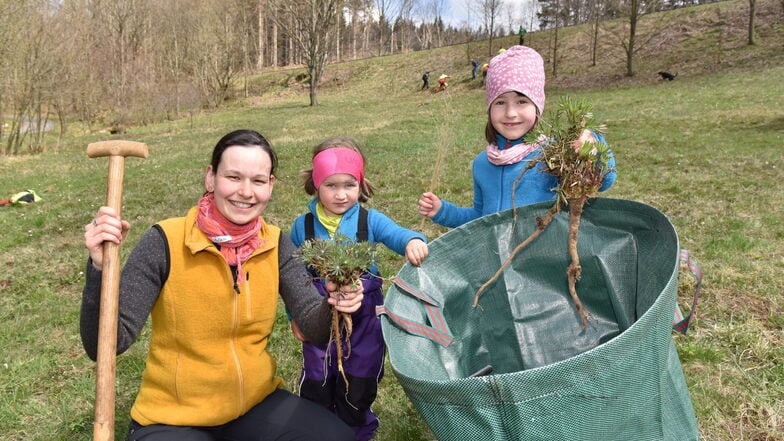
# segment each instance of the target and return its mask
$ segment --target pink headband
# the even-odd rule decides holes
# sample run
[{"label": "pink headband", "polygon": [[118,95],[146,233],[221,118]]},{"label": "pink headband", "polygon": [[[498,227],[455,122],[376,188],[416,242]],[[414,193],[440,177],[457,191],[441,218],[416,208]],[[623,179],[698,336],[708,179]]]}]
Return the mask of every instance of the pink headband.
[{"label": "pink headband", "polygon": [[361,154],[351,149],[343,147],[325,149],[313,157],[313,168],[312,177],[315,188],[319,188],[322,182],[331,175],[343,173],[348,174],[356,178],[359,183],[363,182],[364,172],[364,162]]}]

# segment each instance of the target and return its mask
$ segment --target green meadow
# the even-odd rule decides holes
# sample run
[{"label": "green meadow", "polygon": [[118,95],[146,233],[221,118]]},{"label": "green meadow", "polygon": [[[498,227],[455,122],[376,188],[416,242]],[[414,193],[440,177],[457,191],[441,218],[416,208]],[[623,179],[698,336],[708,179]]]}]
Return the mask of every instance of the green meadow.
[{"label": "green meadow", "polygon": [[[607,138],[616,155],[619,176],[615,186],[600,197],[629,199],[649,204],[667,215],[677,229],[680,242],[700,264],[705,277],[695,321],[687,335],[674,335],[703,440],[784,440],[784,195],[780,188],[784,179],[784,35],[781,4],[766,0],[757,46],[746,46],[741,24],[717,45],[710,28],[683,29],[678,45],[660,53],[650,49],[640,55],[635,77],[626,79],[616,49],[606,49],[607,61],[591,68],[584,52],[585,30],[564,29],[560,76],[548,80],[546,114],[564,94],[592,102],[597,118],[608,126]],[[472,203],[471,159],[484,148],[485,103],[482,85],[470,79],[468,57],[488,53],[481,43],[330,65],[316,107],[308,106],[307,87],[296,80],[302,69],[262,72],[252,80],[250,97],[230,101],[218,111],[129,129],[121,138],[147,143],[150,157],[126,159],[123,214],[133,225],[121,253],[127,254],[143,232],[160,219],[181,215],[203,195],[203,173],[214,144],[226,131],[251,127],[267,136],[279,155],[278,181],[264,219],[287,230],[309,201],[300,183],[299,170],[308,167],[312,147],[330,136],[350,136],[360,143],[368,160],[366,174],[378,190],[367,206],[381,210],[400,224],[424,232],[431,241],[447,231],[416,214],[417,198],[429,189],[445,199],[465,205]],[[93,427],[94,365],[83,352],[78,331],[80,299],[86,261],[82,229],[106,198],[106,158],[88,159],[85,148],[91,142],[114,138],[107,133],[90,133],[73,124],[67,138],[40,154],[0,158],[0,199],[25,189],[34,189],[44,200],[24,206],[0,209],[0,440],[91,440]],[[435,439],[402,390],[389,364],[374,408],[382,420],[378,441],[422,441]],[[149,334],[146,329],[137,343],[117,360],[116,439],[123,439],[144,363]],[[272,344],[279,360],[279,373],[295,391],[300,366],[299,349],[281,308]],[[453,77],[447,92],[420,91],[422,71],[449,72]],[[713,13],[711,8],[699,7],[671,12],[672,29]],[[382,248],[380,265],[385,276],[394,276],[404,259]],[[674,82],[659,82],[655,74],[663,60],[680,74]],[[548,33],[535,31],[527,37],[534,48],[547,51]],[[730,9],[741,18],[745,1],[712,4]],[[690,287],[685,287],[680,302],[689,304]]]}]

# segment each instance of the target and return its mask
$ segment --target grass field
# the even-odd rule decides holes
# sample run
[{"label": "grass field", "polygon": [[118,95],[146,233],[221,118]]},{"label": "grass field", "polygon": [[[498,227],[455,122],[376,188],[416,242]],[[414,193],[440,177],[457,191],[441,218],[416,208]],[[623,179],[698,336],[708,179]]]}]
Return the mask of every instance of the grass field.
[{"label": "grass field", "polygon": [[[775,18],[765,23],[758,47],[744,48],[742,31],[724,40],[723,59],[748,61],[683,69],[675,82],[661,82],[642,76],[601,85],[597,78],[576,89],[567,74],[549,83],[547,105],[552,108],[561,94],[587,98],[609,128],[607,137],[617,156],[619,180],[603,197],[630,199],[650,204],[668,215],[679,233],[680,243],[700,262],[705,276],[698,316],[687,336],[674,336],[704,440],[784,441],[784,196],[780,190],[784,177],[784,112],[782,11],[776,2],[757,2]],[[383,211],[401,224],[422,231],[432,240],[447,231],[416,215],[418,194],[430,188],[448,200],[468,205],[472,199],[470,161],[483,147],[484,91],[467,77],[470,71],[464,46],[333,65],[318,108],[307,107],[307,94],[290,81],[294,71],[269,72],[256,78],[255,96],[214,113],[131,129],[125,138],[148,143],[150,158],[126,160],[124,216],[134,224],[122,253],[127,253],[142,233],[157,220],[183,214],[203,192],[203,171],[216,140],[235,128],[257,128],[271,140],[280,157],[278,183],[265,219],[286,229],[309,201],[299,183],[298,170],[307,167],[312,146],[330,136],[352,136],[360,142],[368,159],[367,175],[379,189],[369,206]],[[0,157],[0,198],[30,187],[44,198],[40,203],[0,210],[0,440],[90,440],[92,432],[95,365],[85,357],[78,335],[78,314],[86,255],[82,242],[82,229],[105,199],[106,160],[86,158],[86,145],[110,135],[79,133],[76,127],[60,147],[35,156]],[[401,389],[389,367],[374,408],[382,419],[378,441],[421,441],[434,439]],[[146,331],[130,351],[118,358],[117,439],[122,439],[143,365],[148,335]],[[299,371],[299,349],[281,312],[274,342],[281,374],[292,388]],[[420,71],[432,64],[455,72],[452,90],[438,94],[418,91]],[[684,61],[703,56],[711,41],[700,42],[682,36],[677,51]],[[404,260],[388,251],[382,253],[382,271],[393,276]],[[640,59],[640,71],[653,72],[658,57],[654,54]],[[715,13],[702,7],[677,12],[691,18]],[[723,2],[728,11],[741,10],[745,2]],[[544,34],[531,33],[532,46],[545,40]],[[443,166],[433,167],[441,152]],[[564,71],[579,70],[564,62]]]}]

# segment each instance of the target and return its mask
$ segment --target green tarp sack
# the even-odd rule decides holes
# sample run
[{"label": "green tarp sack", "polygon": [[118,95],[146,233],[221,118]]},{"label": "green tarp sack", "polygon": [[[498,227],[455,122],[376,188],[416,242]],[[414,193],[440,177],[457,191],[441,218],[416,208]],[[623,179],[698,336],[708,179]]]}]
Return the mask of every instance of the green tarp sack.
[{"label": "green tarp sack", "polygon": [[679,241],[674,227],[662,213],[646,204],[625,200],[600,198],[590,200],[581,219],[578,247],[583,273],[576,290],[590,315],[587,329],[581,330],[581,322],[568,291],[566,269],[570,262],[567,250],[568,210],[560,211],[545,231],[514,258],[501,277],[483,292],[475,309],[474,294],[501,266],[515,247],[534,231],[537,217],[543,216],[553,203],[543,203],[517,208],[516,221],[512,210],[489,215],[450,231],[431,243],[429,256],[419,268],[406,263],[386,294],[385,305],[378,308],[393,370],[410,400],[439,440],[528,440],[654,440],[685,441],[699,439],[698,426],[672,336],[673,314],[677,300],[679,265]]}]

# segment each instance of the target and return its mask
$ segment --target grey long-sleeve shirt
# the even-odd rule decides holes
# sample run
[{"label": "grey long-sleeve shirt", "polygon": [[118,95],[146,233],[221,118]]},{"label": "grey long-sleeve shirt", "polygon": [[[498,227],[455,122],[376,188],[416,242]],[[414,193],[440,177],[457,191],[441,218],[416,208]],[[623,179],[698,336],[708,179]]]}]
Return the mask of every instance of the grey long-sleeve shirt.
[{"label": "grey long-sleeve shirt", "polygon": [[[120,283],[117,346],[117,355],[125,352],[137,338],[149,315],[168,276],[170,258],[166,239],[162,230],[155,226],[144,234],[129,256],[122,271]],[[314,287],[303,262],[294,256],[296,249],[287,234],[281,234],[278,247],[279,259],[279,290],[282,299],[303,333],[311,342],[324,343],[329,340],[331,310],[330,306]],[[102,272],[93,267],[92,262],[88,259],[86,273],[86,283],[83,291],[80,318],[80,332],[83,345],[89,357],[94,360],[97,356],[98,326]]]}]

